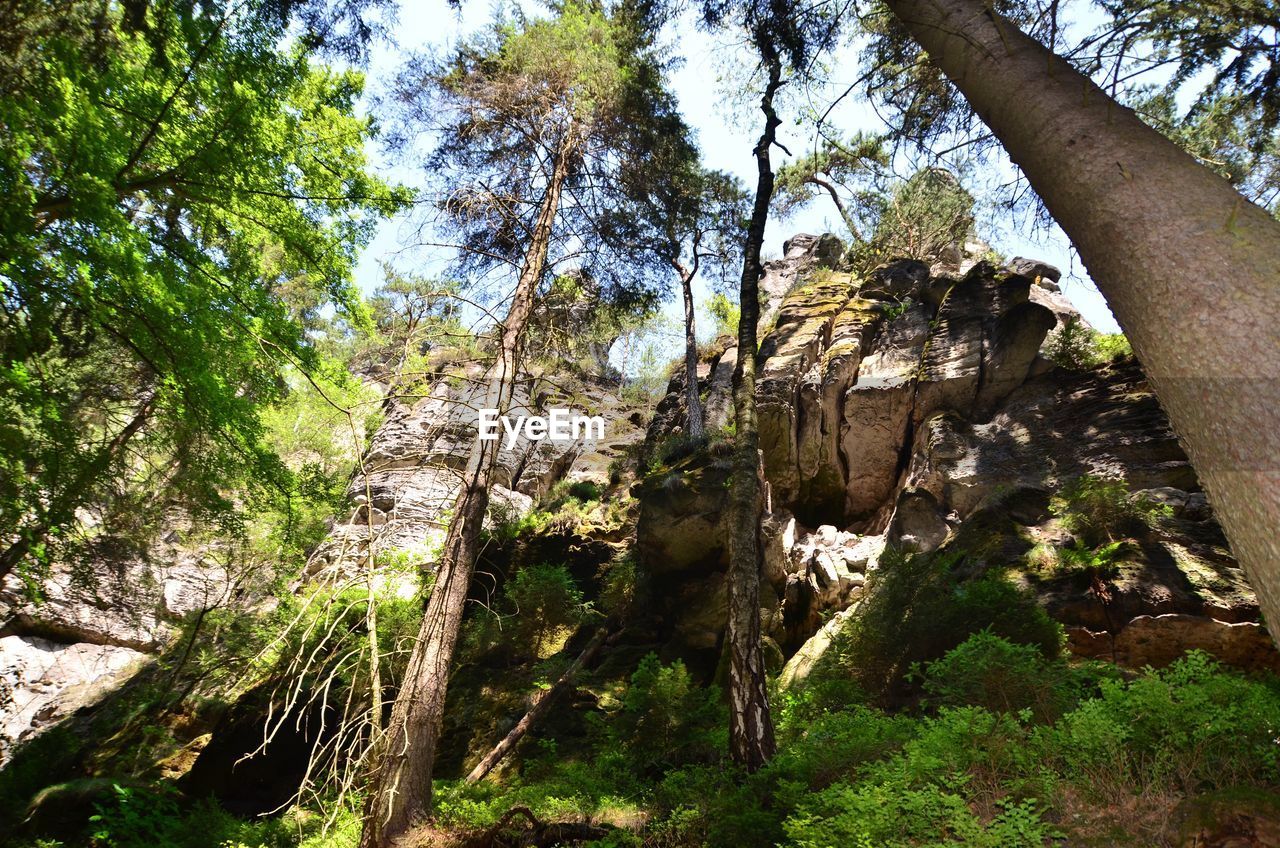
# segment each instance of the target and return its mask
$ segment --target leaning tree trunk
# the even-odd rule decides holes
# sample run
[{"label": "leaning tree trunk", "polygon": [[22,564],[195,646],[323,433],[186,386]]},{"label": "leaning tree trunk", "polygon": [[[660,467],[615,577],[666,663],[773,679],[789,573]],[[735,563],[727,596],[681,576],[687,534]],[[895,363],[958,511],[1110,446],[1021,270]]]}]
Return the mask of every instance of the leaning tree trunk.
[{"label": "leaning tree trunk", "polygon": [[518,743],[521,739],[545,717],[556,703],[570,691],[579,672],[590,664],[610,633],[606,627],[600,627],[580,654],[561,675],[554,685],[536,697],[532,706],[502,740],[483,757],[466,777],[466,783],[475,783],[487,776]]},{"label": "leaning tree trunk", "polygon": [[760,556],[759,529],[762,506],[757,420],[754,395],[759,309],[758,283],[762,273],[760,256],[774,183],[770,152],[779,122],[773,107],[773,98],[781,83],[781,61],[767,41],[761,46],[770,76],[760,105],[765,117],[765,128],[754,150],[758,172],[758,182],[745,247],[741,282],[737,364],[733,386],[737,447],[734,454],[726,521],[729,553],[727,642],[730,655],[730,747],[733,760],[753,772],[770,759],[775,751],[774,731],[769,707],[761,637],[759,598]]},{"label": "leaning tree trunk", "polygon": [[[382,734],[365,810],[360,848],[388,848],[398,837],[429,814],[433,766],[442,725],[449,674],[489,498],[491,478],[499,441],[477,439],[466,469],[435,576],[435,580],[411,657],[386,730]],[[543,274],[570,153],[568,135],[560,144],[506,319],[502,326],[499,355],[487,378],[491,384],[484,403],[504,414],[509,408],[515,384],[521,339],[532,310],[537,284]]]},{"label": "leaning tree trunk", "polygon": [[683,299],[685,331],[686,409],[686,436],[691,439],[700,439],[704,434],[703,410],[701,405],[697,372],[698,358],[692,282],[697,270],[696,258],[693,270],[689,270],[677,261],[674,266],[681,279]]},{"label": "leaning tree trunk", "polygon": [[885,0],[998,138],[1071,240],[1128,337],[1212,501],[1232,547],[1256,591],[1273,639],[1280,633],[1280,355],[1280,223],[1114,100],[1070,65],[977,0]]}]

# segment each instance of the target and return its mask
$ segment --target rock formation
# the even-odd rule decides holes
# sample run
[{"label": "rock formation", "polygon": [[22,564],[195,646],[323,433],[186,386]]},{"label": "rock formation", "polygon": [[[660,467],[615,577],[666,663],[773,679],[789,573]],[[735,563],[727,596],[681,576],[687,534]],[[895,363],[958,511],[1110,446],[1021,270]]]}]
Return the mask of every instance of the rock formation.
[{"label": "rock formation", "polygon": [[[930,267],[908,260],[893,261],[861,281],[817,256],[818,238],[798,237],[785,260],[771,264],[766,277],[792,284],[761,287],[779,300],[769,310],[775,317],[761,344],[758,391],[762,457],[771,500],[762,527],[765,549],[764,632],[786,653],[800,651],[794,663],[811,663],[824,617],[852,607],[886,543],[926,552],[942,547],[965,549],[970,568],[1010,567],[1068,629],[1072,651],[1132,665],[1166,664],[1187,649],[1202,648],[1239,667],[1280,668],[1280,657],[1257,622],[1257,602],[1227,547],[1191,467],[1137,364],[1130,359],[1079,373],[1056,367],[1040,353],[1049,330],[1076,313],[1058,292],[1056,268],[1021,258],[999,267],[970,258]],[[682,650],[717,647],[718,633],[701,608],[715,605],[724,564],[719,517],[727,470],[713,449],[666,463],[636,487],[642,504],[636,539],[642,560],[680,600],[671,637]],[[1072,541],[1049,509],[1050,498],[1068,481],[1084,475],[1124,479],[1137,496],[1169,504],[1170,516],[1121,553],[1101,597],[1080,573],[1037,572],[1034,554]],[[682,414],[676,384],[660,405],[646,445],[651,454],[671,437]],[[723,368],[736,354],[731,345],[700,368],[710,410],[725,405]]]}]

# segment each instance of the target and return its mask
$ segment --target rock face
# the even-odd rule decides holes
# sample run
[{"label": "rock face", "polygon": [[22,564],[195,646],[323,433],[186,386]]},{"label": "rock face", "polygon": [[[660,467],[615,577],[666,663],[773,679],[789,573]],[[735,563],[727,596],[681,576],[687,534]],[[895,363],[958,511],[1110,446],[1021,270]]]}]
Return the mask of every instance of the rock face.
[{"label": "rock face", "polygon": [[[56,567],[45,585],[46,598],[34,604],[14,575],[0,587],[0,766],[10,749],[116,687],[170,641],[180,620],[193,611],[225,605],[233,584],[208,550],[187,545],[177,530],[145,551],[90,563],[87,571]],[[310,556],[301,583],[346,579],[361,573],[369,558],[395,566],[374,572],[374,581],[391,583],[396,591],[415,592],[418,588],[403,560],[428,567],[437,552],[458,487],[458,478],[476,438],[477,405],[483,393],[464,374],[436,382],[424,397],[410,401],[387,397],[386,415],[348,489],[349,511],[338,517],[328,537]],[[560,480],[608,481],[611,464],[643,437],[645,420],[634,407],[618,399],[615,385],[580,376],[526,374],[519,384],[512,419],[558,407],[605,418],[605,436],[568,442],[524,439],[500,453],[490,517],[516,518]]]},{"label": "rock face", "polygon": [[231,586],[226,572],[207,548],[184,545],[181,532],[175,529],[144,552],[131,551],[119,559],[96,558],[75,568],[56,566],[45,582],[43,599],[32,602],[17,576],[10,575],[0,587],[0,766],[5,762],[13,746],[27,740],[76,711],[93,704],[140,667],[143,662],[171,639],[179,622],[192,611],[220,606],[226,601]]},{"label": "rock face", "polygon": [[[930,267],[906,259],[887,264],[862,281],[818,257],[819,238],[797,238],[787,244],[792,273],[774,264],[768,273],[795,282],[767,311],[776,316],[760,346],[757,397],[762,456],[772,509],[762,523],[764,632],[788,653],[818,631],[824,616],[851,607],[886,544],[929,551],[946,546],[963,549],[971,568],[1010,567],[1072,634],[1071,647],[1083,656],[1108,656],[1126,664],[1165,664],[1192,647],[1205,649],[1233,665],[1273,669],[1280,657],[1257,621],[1257,602],[1229,553],[1190,465],[1138,365],[1131,360],[1079,373],[1057,368],[1040,355],[1046,336],[1061,320],[1078,316],[1057,290],[1058,270],[1022,257],[1001,268],[964,256]],[[711,462],[690,456],[642,483],[638,547],[643,561],[672,584],[685,576],[691,599],[720,578],[724,563],[716,519],[725,494]],[[1049,511],[1049,500],[1065,483],[1084,474],[1123,479],[1146,498],[1168,504],[1172,514],[1123,550],[1100,590],[1082,573],[1037,572],[1034,551],[1060,548],[1073,540]],[[709,408],[728,405],[719,382],[703,377]],[[731,347],[704,365],[711,376],[734,351]],[[676,384],[663,405],[679,405]],[[673,417],[658,415],[655,430],[668,426]]]},{"label": "rock face", "polygon": [[[438,552],[459,487],[459,481],[477,437],[478,409],[484,406],[484,390],[477,371],[467,379],[438,381],[424,397],[408,400],[387,398],[385,418],[347,491],[351,511],[339,517],[329,535],[310,558],[304,579],[317,580],[345,573],[372,558],[406,556],[418,563],[430,563]],[[517,385],[508,419],[515,420],[557,408],[604,419],[604,439],[584,434],[578,440],[530,440],[521,435],[510,448],[501,429],[490,514],[514,519],[527,512],[533,502],[561,480],[607,482],[611,464],[625,457],[625,448],[643,438],[643,418],[617,396],[616,385],[558,375],[525,374]]]}]

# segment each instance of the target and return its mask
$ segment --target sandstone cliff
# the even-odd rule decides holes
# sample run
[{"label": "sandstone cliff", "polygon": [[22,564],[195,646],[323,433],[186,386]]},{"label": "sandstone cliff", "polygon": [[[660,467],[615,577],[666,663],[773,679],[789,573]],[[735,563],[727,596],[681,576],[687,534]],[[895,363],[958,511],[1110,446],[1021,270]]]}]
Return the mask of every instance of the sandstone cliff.
[{"label": "sandstone cliff", "polygon": [[[1009,569],[1068,630],[1072,651],[1136,666],[1166,663],[1197,646],[1241,667],[1280,669],[1280,658],[1259,622],[1256,600],[1235,563],[1191,468],[1137,363],[1130,358],[1079,372],[1057,367],[1040,353],[1048,332],[1074,312],[1058,292],[1056,268],[1020,258],[1001,268],[973,259],[928,267],[912,261],[892,262],[863,281],[832,267],[819,239],[801,236],[789,242],[786,258],[770,264],[763,289],[778,298],[761,345],[758,390],[762,459],[768,483],[762,601],[765,631],[784,656],[800,650],[828,616],[854,605],[885,544],[918,551],[963,550],[966,570]],[[729,462],[713,449],[663,461],[663,445],[678,442],[682,400],[675,382],[660,406],[646,445],[657,469],[636,488],[642,503],[637,538],[643,563],[665,583],[673,649],[714,651],[720,643],[724,604],[721,514]],[[1164,505],[1161,521],[1118,550],[1103,586],[1095,585],[1084,572],[1037,565],[1075,541],[1050,510],[1050,500],[1066,483],[1087,476],[1124,481],[1137,499]],[[737,354],[731,344],[700,369],[711,427],[724,426],[729,376]],[[802,652],[804,663],[830,634],[830,627]]]}]

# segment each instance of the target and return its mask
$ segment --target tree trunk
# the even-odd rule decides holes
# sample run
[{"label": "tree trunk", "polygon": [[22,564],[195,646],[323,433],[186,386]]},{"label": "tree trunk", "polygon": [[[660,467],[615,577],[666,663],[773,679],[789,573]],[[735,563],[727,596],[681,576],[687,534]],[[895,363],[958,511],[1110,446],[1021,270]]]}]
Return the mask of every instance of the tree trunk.
[{"label": "tree trunk", "polygon": [[769,156],[779,122],[772,101],[781,83],[781,60],[767,40],[760,46],[770,76],[760,105],[765,117],[765,128],[754,150],[758,172],[758,183],[746,241],[741,282],[737,364],[733,388],[737,439],[726,520],[729,553],[727,642],[730,655],[730,747],[733,760],[753,772],[765,764],[775,751],[774,731],[769,708],[761,638],[759,596],[760,558],[759,530],[762,502],[757,421],[754,396],[759,310],[758,282],[762,274],[760,255],[775,181]]},{"label": "tree trunk", "polygon": [[474,783],[483,779],[545,715],[561,696],[570,689],[576,676],[593,658],[603,644],[608,634],[608,629],[601,627],[582,652],[551,688],[540,694],[527,712],[505,737],[488,753],[481,760],[466,777],[466,783]]},{"label": "tree trunk", "polygon": [[685,332],[686,403],[687,410],[686,421],[686,436],[691,439],[700,439],[704,434],[703,410],[701,405],[697,373],[698,359],[695,318],[692,284],[696,271],[687,269],[678,260],[674,265],[681,279],[683,297]]},{"label": "tree trunk", "polygon": [[[488,503],[492,471],[500,442],[476,438],[436,572],[436,578],[410,660],[387,727],[380,740],[377,768],[372,776],[360,842],[360,848],[387,848],[415,823],[426,818],[430,811],[432,771],[442,725],[449,674]],[[559,146],[502,332],[498,359],[490,370],[486,406],[505,414],[510,405],[516,379],[521,339],[532,310],[538,282],[542,276],[571,151],[570,135],[566,135]]]},{"label": "tree trunk", "polygon": [[1066,62],[976,0],[886,0],[888,5],[951,80],[1004,146],[1071,240],[1128,337],[1215,507],[1230,543],[1259,597],[1261,609],[1274,638],[1280,622],[1280,422],[1280,223],[1105,93]]},{"label": "tree trunk", "polygon": [[816,175],[810,177],[805,181],[825,190],[835,205],[843,221],[855,242],[862,242],[863,240],[859,229],[851,214],[847,210],[834,185],[829,181]]}]

